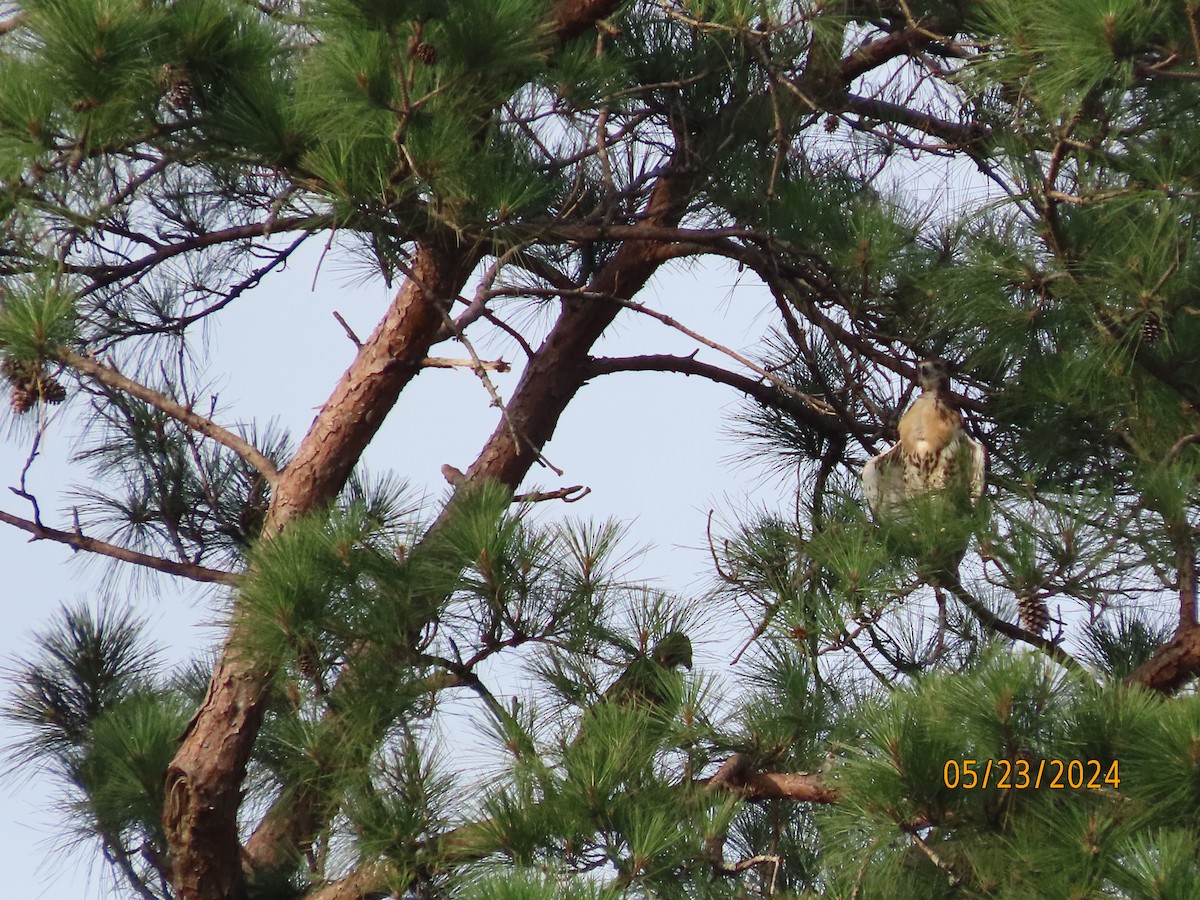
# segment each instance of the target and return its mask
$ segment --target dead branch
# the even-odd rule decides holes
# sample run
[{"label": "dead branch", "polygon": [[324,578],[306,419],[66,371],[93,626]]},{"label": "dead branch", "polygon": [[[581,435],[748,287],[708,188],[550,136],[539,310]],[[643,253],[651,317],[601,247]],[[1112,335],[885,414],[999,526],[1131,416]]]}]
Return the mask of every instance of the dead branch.
[{"label": "dead branch", "polygon": [[332,315],[341,326],[349,339],[357,349],[361,349],[363,345],[361,340],[338,310],[333,310]]},{"label": "dead branch", "polygon": [[505,374],[511,370],[511,365],[506,361],[501,359],[495,360],[483,360],[459,359],[439,357],[427,357],[421,364],[427,368],[461,368],[482,369]]},{"label": "dead branch", "polygon": [[592,492],[590,488],[579,484],[550,491],[536,491],[515,495],[513,499],[516,502],[532,503],[560,499],[567,503],[577,502]]}]

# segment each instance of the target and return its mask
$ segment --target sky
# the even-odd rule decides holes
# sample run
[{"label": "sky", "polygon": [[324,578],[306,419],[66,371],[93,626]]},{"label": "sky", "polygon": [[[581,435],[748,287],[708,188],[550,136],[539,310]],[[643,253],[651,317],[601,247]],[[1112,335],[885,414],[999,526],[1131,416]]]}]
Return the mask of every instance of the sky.
[{"label": "sky", "polygon": [[[630,574],[686,597],[702,596],[714,583],[705,534],[710,509],[728,518],[751,506],[790,507],[795,490],[785,480],[735,461],[740,449],[729,427],[740,400],[732,390],[698,378],[656,372],[607,375],[586,386],[568,409],[544,455],[565,474],[536,470],[525,488],[586,484],[592,492],[570,506],[558,503],[538,513],[629,522],[631,546],[649,547]],[[393,293],[382,284],[365,282],[335,251],[322,261],[317,241],[286,268],[218,316],[207,332],[208,377],[220,388],[221,424],[276,419],[299,440],[354,354],[354,347],[332,314],[337,310],[360,337],[369,334]],[[498,421],[483,385],[467,370],[427,370],[407,388],[363,459],[373,473],[393,472],[436,500],[449,490],[439,471],[444,463],[466,470]],[[31,898],[102,898],[114,895],[111,878],[94,845],[71,846],[51,782],[33,772],[11,772],[0,780],[0,847],[9,895]],[[63,602],[99,602],[108,568],[49,541],[28,542],[24,534],[6,526],[0,528],[5,625],[0,630],[0,662],[7,672]],[[769,297],[761,286],[731,270],[677,263],[662,272],[637,298],[734,350],[752,350],[768,320]],[[134,602],[169,659],[185,660],[215,642],[213,590],[159,576],[109,579],[108,597]],[[67,460],[81,436],[68,417],[53,421],[27,478],[47,524],[70,528],[69,504],[61,492],[81,475]],[[735,364],[657,321],[628,311],[598,344],[597,355],[630,355],[643,352],[699,353],[700,359],[736,368]],[[0,447],[0,478],[4,486],[16,485],[29,450],[29,429],[10,429]],[[701,640],[697,647],[698,667],[717,674],[728,669],[735,647]],[[27,502],[7,491],[0,494],[0,509],[28,517]],[[502,353],[485,343],[476,346],[482,356],[520,364],[509,346]],[[517,371],[493,376],[502,395],[508,397],[518,378]],[[0,745],[9,746],[17,735],[11,723],[0,720]],[[450,342],[434,349],[436,355],[464,357],[461,348]]]}]

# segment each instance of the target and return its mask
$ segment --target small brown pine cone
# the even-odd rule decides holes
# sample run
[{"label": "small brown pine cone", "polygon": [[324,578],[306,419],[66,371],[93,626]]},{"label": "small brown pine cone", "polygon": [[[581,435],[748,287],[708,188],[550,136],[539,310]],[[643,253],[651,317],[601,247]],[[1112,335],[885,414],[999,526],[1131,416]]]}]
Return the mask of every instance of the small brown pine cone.
[{"label": "small brown pine cone", "polygon": [[438,53],[435,46],[427,42],[422,41],[415,44],[412,49],[413,56],[425,65],[430,66],[436,64],[438,57]]},{"label": "small brown pine cone", "polygon": [[1018,614],[1020,622],[1025,629],[1035,634],[1041,634],[1049,625],[1049,612],[1043,600],[1032,596],[1023,595],[1018,598]]},{"label": "small brown pine cone", "polygon": [[14,382],[18,382],[27,379],[28,375],[28,365],[11,358],[5,358],[0,365],[0,374]]},{"label": "small brown pine cone", "polygon": [[192,81],[185,70],[168,62],[160,69],[158,81],[164,92],[164,98],[169,107],[179,112],[187,112],[191,106],[193,88]]},{"label": "small brown pine cone", "polygon": [[1154,310],[1147,312],[1142,325],[1142,335],[1144,343],[1151,346],[1157,343],[1162,337],[1164,333],[1164,326],[1161,318]]},{"label": "small brown pine cone", "polygon": [[190,109],[192,97],[192,84],[190,80],[181,80],[172,86],[165,95],[166,102],[176,111],[185,112]]},{"label": "small brown pine cone", "polygon": [[38,396],[36,389],[22,383],[15,383],[10,390],[10,403],[14,412],[19,415],[26,413],[36,404]]},{"label": "small brown pine cone", "polygon": [[828,115],[823,124],[824,130],[828,133],[833,133],[839,128],[839,121],[837,117],[832,115]]},{"label": "small brown pine cone", "polygon": [[66,398],[66,389],[58,380],[50,376],[46,376],[41,379],[41,396],[44,401],[49,404],[61,404]]},{"label": "small brown pine cone", "polygon": [[297,666],[301,675],[312,683],[317,683],[320,676],[320,671],[317,661],[316,648],[310,641],[304,641],[298,649],[297,658]]}]

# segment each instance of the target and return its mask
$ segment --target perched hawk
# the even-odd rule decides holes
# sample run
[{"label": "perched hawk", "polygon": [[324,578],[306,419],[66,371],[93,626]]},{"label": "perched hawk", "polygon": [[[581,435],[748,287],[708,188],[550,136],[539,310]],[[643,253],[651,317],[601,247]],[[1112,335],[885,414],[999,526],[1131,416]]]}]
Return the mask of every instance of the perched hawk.
[{"label": "perched hawk", "polygon": [[682,680],[677,668],[682,667],[692,670],[692,646],[689,638],[680,631],[671,631],[654,645],[648,656],[639,658],[630,663],[623,673],[605,692],[601,702],[632,704],[660,707],[667,704],[678,695]]},{"label": "perched hawk", "polygon": [[865,498],[875,518],[895,513],[910,498],[959,487],[968,490],[972,506],[983,493],[986,458],[985,448],[966,433],[961,415],[950,397],[948,366],[943,360],[929,359],[918,363],[918,383],[922,392],[902,416],[899,425],[899,442],[867,462],[862,473]]},{"label": "perched hawk", "polygon": [[689,638],[682,632],[672,630],[656,643],[648,654],[634,659],[621,675],[585,713],[572,747],[585,749],[591,765],[597,761],[596,752],[602,756],[609,751],[612,738],[619,738],[630,722],[634,722],[642,735],[653,740],[661,739],[666,730],[668,721],[677,713],[684,693],[685,681],[680,668],[692,669],[692,646]]}]

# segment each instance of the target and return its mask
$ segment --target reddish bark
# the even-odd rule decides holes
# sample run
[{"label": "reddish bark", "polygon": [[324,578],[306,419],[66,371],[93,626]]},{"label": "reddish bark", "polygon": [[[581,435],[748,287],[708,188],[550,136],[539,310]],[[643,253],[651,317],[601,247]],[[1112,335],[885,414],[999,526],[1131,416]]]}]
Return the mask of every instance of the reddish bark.
[{"label": "reddish bark", "polygon": [[1130,677],[1130,681],[1158,692],[1171,693],[1200,674],[1200,624],[1182,624],[1173,639],[1163,646]]},{"label": "reddish bark", "polygon": [[734,754],[723,763],[717,773],[708,781],[711,787],[728,790],[745,799],[754,800],[778,799],[825,804],[837,803],[840,796],[838,791],[824,782],[820,774],[761,772],[754,769],[747,759],[739,754]]},{"label": "reddish bark", "polygon": [[553,9],[550,16],[550,26],[552,35],[563,42],[581,36],[603,18],[613,14],[622,4],[623,0],[561,0]]},{"label": "reddish bark", "polygon": [[[623,308],[621,303],[599,297],[567,299],[555,325],[526,368],[507,408],[507,421],[501,421],[485,447],[467,472],[468,479],[492,479],[515,489],[538,458],[542,449],[552,436],[562,412],[591,374],[590,348]],[[587,289],[592,294],[628,299],[639,291],[662,263],[671,256],[667,245],[629,238],[593,278]],[[650,229],[678,224],[684,210],[680,198],[687,195],[680,178],[667,171],[655,185],[640,225]]]},{"label": "reddish bark", "polygon": [[[293,517],[316,509],[333,499],[402,390],[419,370],[444,319],[443,313],[472,269],[473,257],[450,249],[426,246],[417,254],[412,277],[401,288],[376,330],[364,344],[320,413],[277,483],[264,533],[275,534]],[[244,896],[245,882],[236,820],[249,755],[261,722],[261,704],[268,673],[256,670],[238,652],[238,628],[235,620],[214,672],[206,699],[188,727],[167,775],[164,816],[175,889],[180,900],[225,900]]]},{"label": "reddish bark", "polygon": [[1197,572],[1196,553],[1190,525],[1185,522],[1168,528],[1177,553],[1176,565],[1179,597],[1179,622],[1174,636],[1131,676],[1129,680],[1156,691],[1167,693],[1175,691],[1200,674],[1200,626],[1197,622]]},{"label": "reddish bark", "polygon": [[[319,507],[334,498],[404,387],[419,370],[441,328],[449,299],[456,296],[477,258],[476,253],[456,253],[448,248],[425,247],[418,255],[410,278],[319,414],[275,488],[264,535],[276,533],[291,518]],[[256,671],[237,653],[238,637],[235,620],[215,670],[205,701],[190,724],[167,774],[164,816],[175,889],[180,900],[231,900],[245,896],[245,876],[236,820],[247,762],[261,722],[261,706],[267,673]],[[597,304],[564,319],[567,325],[551,334],[553,352],[543,357],[532,383],[538,391],[519,394],[518,414],[529,422],[536,445],[527,441],[512,454],[516,461],[484,473],[516,485],[552,432],[559,415],[580,384],[586,351],[621,308],[615,304]],[[564,41],[580,35],[620,6],[619,0],[565,0],[555,7],[548,21],[551,36]],[[637,290],[657,267],[650,244],[620,251],[605,270],[613,273],[603,290]],[[280,816],[254,841],[245,861],[250,869],[272,866],[295,847],[286,839],[297,830]],[[564,390],[554,390],[554,360],[568,360],[577,347],[581,356],[565,371]],[[548,393],[555,399],[544,412],[536,408],[538,397]],[[484,451],[487,458],[501,463],[508,454]],[[498,430],[507,442],[505,425]]]}]

